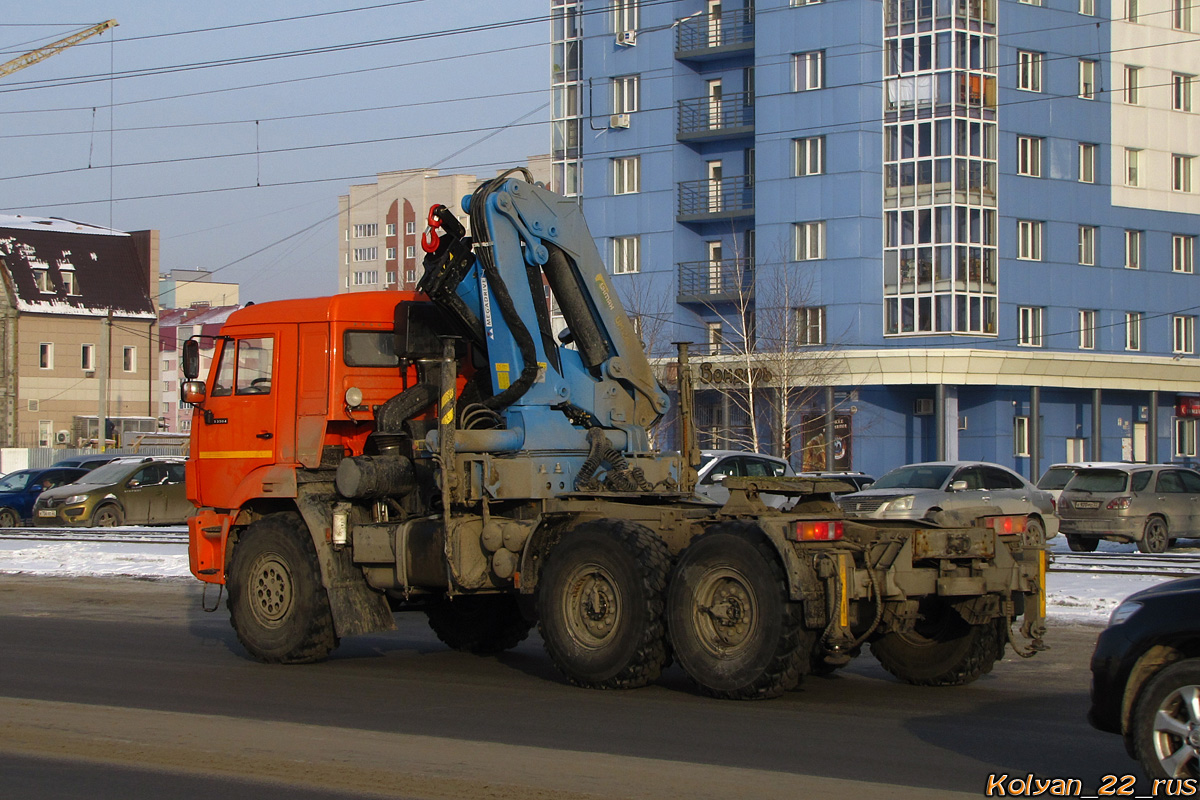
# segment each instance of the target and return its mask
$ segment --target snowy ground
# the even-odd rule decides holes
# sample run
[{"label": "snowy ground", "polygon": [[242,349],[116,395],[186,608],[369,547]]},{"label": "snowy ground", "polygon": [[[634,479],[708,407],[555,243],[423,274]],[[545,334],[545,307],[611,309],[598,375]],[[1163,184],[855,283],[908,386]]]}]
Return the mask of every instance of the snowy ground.
[{"label": "snowy ground", "polygon": [[[0,540],[0,574],[13,573],[53,576],[128,576],[151,579],[190,578],[186,545],[107,542],[50,542],[11,540]],[[1104,624],[1112,610],[1126,595],[1168,579],[1158,576],[1109,575],[1099,571],[1093,574],[1056,573],[1052,570],[1049,581],[1048,615],[1052,621],[1069,623]],[[1135,546],[1103,542],[1100,551],[1136,554]],[[1200,541],[1183,541],[1172,552],[1200,554]],[[1067,553],[1066,541],[1060,536],[1051,542],[1053,553]]]}]

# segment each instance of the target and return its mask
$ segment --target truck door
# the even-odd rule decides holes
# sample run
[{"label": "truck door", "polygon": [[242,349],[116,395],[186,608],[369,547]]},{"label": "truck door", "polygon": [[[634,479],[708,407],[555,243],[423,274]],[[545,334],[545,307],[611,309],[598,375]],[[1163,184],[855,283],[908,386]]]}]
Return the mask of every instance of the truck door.
[{"label": "truck door", "polygon": [[230,506],[243,480],[258,467],[269,465],[277,462],[277,405],[279,390],[274,379],[278,375],[277,354],[277,330],[239,330],[236,336],[223,341],[202,413],[193,414],[193,427],[200,426],[202,430],[195,443],[200,445],[191,457],[197,460],[200,483],[204,488],[208,503],[215,506]]}]

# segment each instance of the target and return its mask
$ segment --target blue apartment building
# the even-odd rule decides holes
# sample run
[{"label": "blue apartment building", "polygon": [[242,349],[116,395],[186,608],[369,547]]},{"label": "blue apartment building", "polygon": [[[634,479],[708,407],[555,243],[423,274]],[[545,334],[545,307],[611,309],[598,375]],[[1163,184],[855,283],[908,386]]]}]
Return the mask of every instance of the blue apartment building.
[{"label": "blue apartment building", "polygon": [[653,355],[670,356],[675,341],[690,341],[702,444],[784,454],[797,468],[883,471],[911,461],[963,458],[999,462],[1033,478],[1052,462],[1088,460],[1193,461],[1197,454],[1200,384],[1195,335],[1200,294],[1194,254],[1200,227],[1200,96],[1200,10],[1185,0],[725,0],[551,0],[554,184],[580,199],[601,252]]}]

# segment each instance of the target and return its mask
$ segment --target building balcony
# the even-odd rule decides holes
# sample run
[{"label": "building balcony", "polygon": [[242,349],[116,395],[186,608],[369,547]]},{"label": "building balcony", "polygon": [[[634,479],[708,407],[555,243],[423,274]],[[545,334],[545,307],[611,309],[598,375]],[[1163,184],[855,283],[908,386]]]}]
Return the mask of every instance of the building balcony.
[{"label": "building balcony", "polygon": [[739,92],[719,97],[698,97],[679,101],[677,137],[678,141],[703,141],[752,135],[754,130],[754,114],[753,95]]},{"label": "building balcony", "polygon": [[742,175],[683,182],[678,183],[678,198],[677,221],[682,223],[716,221],[750,217],[754,215],[753,179],[749,176]]},{"label": "building balcony", "polygon": [[754,51],[754,20],[753,11],[749,9],[723,11],[717,17],[706,13],[678,20],[676,39],[676,58],[680,60],[699,61],[716,59],[743,52]]},{"label": "building balcony", "polygon": [[677,303],[706,305],[725,302],[749,301],[753,298],[754,286],[753,264],[747,257],[712,261],[685,262],[678,264],[678,288]]}]

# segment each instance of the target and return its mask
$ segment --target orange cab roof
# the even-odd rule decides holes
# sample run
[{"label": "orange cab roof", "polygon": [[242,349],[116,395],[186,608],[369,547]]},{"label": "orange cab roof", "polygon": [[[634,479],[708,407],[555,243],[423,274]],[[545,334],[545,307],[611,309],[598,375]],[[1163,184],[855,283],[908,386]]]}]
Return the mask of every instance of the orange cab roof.
[{"label": "orange cab roof", "polygon": [[344,320],[349,321],[391,322],[394,318],[394,309],[399,302],[425,300],[424,294],[411,291],[377,291],[341,294],[324,297],[273,301],[250,305],[232,313],[226,323],[226,327],[250,325]]}]

